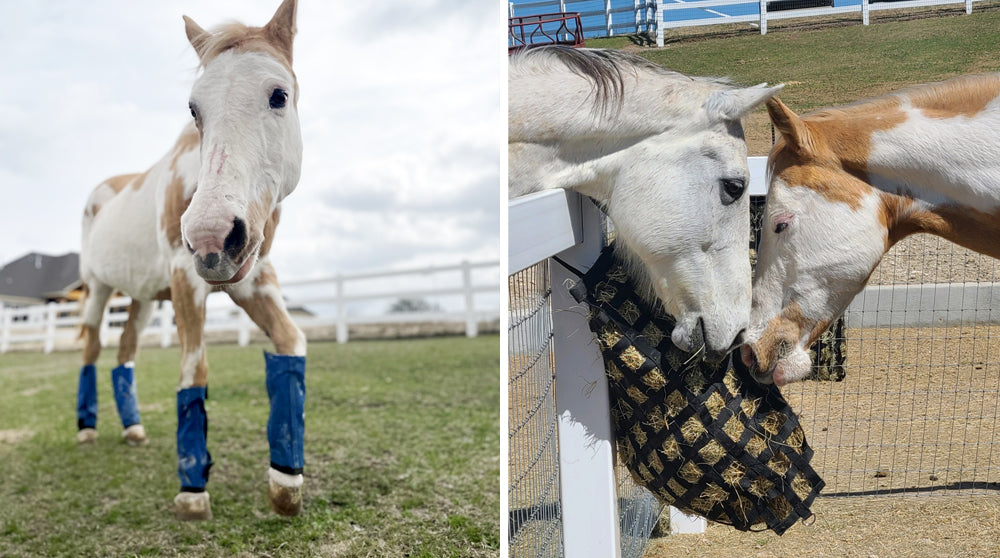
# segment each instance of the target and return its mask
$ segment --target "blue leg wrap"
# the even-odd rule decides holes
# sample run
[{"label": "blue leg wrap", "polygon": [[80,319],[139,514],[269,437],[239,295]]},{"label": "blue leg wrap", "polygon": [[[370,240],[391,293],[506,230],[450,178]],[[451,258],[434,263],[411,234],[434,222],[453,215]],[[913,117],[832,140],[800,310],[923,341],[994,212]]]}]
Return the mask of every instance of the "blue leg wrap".
[{"label": "blue leg wrap", "polygon": [[78,429],[89,428],[96,428],[98,404],[97,399],[97,387],[96,383],[97,377],[96,366],[92,364],[88,364],[83,366],[80,371],[78,387],[77,408],[77,423]]},{"label": "blue leg wrap", "polygon": [[304,462],[303,438],[304,434],[305,356],[277,355],[265,352],[266,372],[266,384],[270,402],[270,414],[267,429],[270,452],[271,467],[281,472],[294,475],[302,473]]},{"label": "blue leg wrap", "polygon": [[112,381],[115,399],[118,411],[120,417],[124,428],[140,423],[140,415],[138,407],[137,391],[134,379],[134,369],[125,365],[121,365],[112,370]]},{"label": "blue leg wrap", "polygon": [[177,432],[178,475],[181,483],[181,491],[194,492],[204,491],[212,464],[211,456],[207,450],[207,433],[208,423],[204,403],[206,395],[206,387],[192,387],[177,391],[178,427]]}]

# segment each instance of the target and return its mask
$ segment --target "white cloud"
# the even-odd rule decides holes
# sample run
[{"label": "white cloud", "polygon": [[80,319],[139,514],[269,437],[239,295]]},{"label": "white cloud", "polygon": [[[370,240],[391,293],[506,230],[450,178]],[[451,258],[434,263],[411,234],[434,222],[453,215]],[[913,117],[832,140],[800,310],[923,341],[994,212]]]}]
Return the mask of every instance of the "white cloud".
[{"label": "white cloud", "polygon": [[[500,88],[503,69],[500,14],[492,2],[412,0],[374,3],[302,2],[294,63],[302,91],[299,107],[305,150],[301,182],[286,202],[272,253],[283,278],[499,257],[503,139],[505,135]],[[27,2],[0,0],[5,19],[0,70],[5,82],[0,109],[0,263],[30,251],[58,253],[79,249],[79,218],[87,195],[96,184],[111,175],[144,170],[167,152],[188,118],[187,99],[197,61],[185,38],[181,16],[186,13],[206,28],[235,19],[257,25],[267,22],[279,0],[141,3],[108,0]]]}]

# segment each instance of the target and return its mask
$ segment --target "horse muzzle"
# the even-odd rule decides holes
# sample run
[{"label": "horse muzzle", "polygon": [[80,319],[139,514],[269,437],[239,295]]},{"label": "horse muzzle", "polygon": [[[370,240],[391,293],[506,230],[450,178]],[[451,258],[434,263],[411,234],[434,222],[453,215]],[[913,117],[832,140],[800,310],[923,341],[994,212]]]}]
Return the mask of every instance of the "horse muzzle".
[{"label": "horse muzzle", "polygon": [[196,272],[208,283],[214,285],[230,284],[242,280],[252,268],[257,256],[249,248],[250,244],[246,224],[242,219],[234,218],[229,226],[201,227],[193,228],[187,236],[187,247],[194,258]]}]

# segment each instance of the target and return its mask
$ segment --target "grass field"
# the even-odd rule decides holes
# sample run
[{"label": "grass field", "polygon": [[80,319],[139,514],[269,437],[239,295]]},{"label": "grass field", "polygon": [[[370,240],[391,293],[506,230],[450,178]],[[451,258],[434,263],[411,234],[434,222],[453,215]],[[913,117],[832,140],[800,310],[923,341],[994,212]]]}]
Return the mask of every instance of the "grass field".
[{"label": "grass field", "polygon": [[[666,67],[691,75],[726,76],[743,85],[765,82],[787,84],[779,97],[794,110],[802,112],[883,94],[909,85],[939,80],[967,73],[980,73],[1000,70],[1000,11],[995,4],[977,4],[973,14],[965,16],[963,7],[938,10],[944,17],[939,17],[879,23],[874,15],[870,26],[855,25],[803,30],[770,26],[769,34],[763,35],[745,25],[739,34],[721,38],[682,40],[662,48],[636,48],[634,52]],[[760,108],[744,122],[750,155],[766,155],[771,145],[770,125],[764,110]],[[627,37],[587,40],[587,47],[632,48],[634,42]]]},{"label": "grass field", "polygon": [[79,353],[0,355],[0,556],[299,556],[458,557],[497,556],[499,545],[499,339],[495,335],[469,339],[462,338],[310,344],[307,365],[305,509],[302,516],[287,520],[269,512],[266,494],[268,400],[264,384],[263,347],[210,346],[209,448],[215,462],[209,485],[215,519],[200,523],[182,523],[173,517],[170,505],[178,487],[174,436],[176,424],[175,397],[179,358],[178,349],[146,349],[138,356],[137,377],[142,416],[151,439],[148,447],[130,448],[122,443],[109,380],[114,351],[106,350],[99,361],[99,441],[91,448],[75,446],[75,398]]}]

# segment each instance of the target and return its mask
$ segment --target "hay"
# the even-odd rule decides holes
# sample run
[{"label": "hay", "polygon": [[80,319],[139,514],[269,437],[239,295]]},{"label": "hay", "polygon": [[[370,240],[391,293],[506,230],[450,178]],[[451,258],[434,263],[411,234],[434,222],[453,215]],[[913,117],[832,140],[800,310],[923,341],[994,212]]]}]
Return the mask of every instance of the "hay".
[{"label": "hay", "polygon": [[808,508],[824,484],[809,464],[812,454],[796,417],[775,386],[762,386],[731,359],[715,367],[677,349],[669,339],[674,322],[659,309],[652,310],[636,294],[621,266],[606,251],[572,292],[576,299],[591,305],[591,329],[596,331],[606,364],[614,430],[619,447],[619,456],[635,481],[669,504],[745,530],[765,526],[780,534],[801,518],[812,516]]}]

